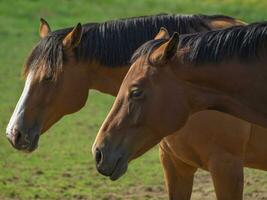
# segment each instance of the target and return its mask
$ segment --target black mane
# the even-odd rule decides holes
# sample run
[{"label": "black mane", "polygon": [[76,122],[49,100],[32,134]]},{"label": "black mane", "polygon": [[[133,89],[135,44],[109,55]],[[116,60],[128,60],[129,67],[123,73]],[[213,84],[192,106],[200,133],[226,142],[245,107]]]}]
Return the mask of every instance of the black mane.
[{"label": "black mane", "polygon": [[[179,44],[178,49],[187,49],[182,57],[182,62],[192,63],[198,65],[208,63],[217,63],[231,59],[238,59],[245,62],[250,61],[254,59],[260,59],[265,52],[266,54],[267,40],[267,22],[260,23],[256,23],[245,26],[237,26],[222,30],[203,32],[191,34],[181,35],[179,39]],[[150,40],[137,49],[133,55],[131,62],[133,62],[139,57],[144,55],[148,56],[153,50],[168,40]]]},{"label": "black mane", "polygon": [[180,47],[181,48],[189,47],[190,51],[184,55],[184,61],[196,64],[211,63],[218,63],[224,60],[233,59],[235,58],[245,62],[250,61],[256,59],[260,59],[265,52],[267,43],[267,22],[263,22],[261,23],[255,23],[250,25],[230,28],[224,30],[216,31],[211,31],[209,32],[190,35],[181,36]]},{"label": "black mane", "polygon": [[93,27],[85,25],[84,30],[84,37],[82,38],[81,45],[77,50],[77,56],[81,59],[94,59],[106,66],[114,66],[127,65],[134,51],[141,45],[148,40],[152,39],[157,34],[161,27],[165,27],[171,34],[176,31],[182,34],[196,32],[206,30],[210,30],[205,19],[208,16],[198,15],[158,15],[154,16],[149,16],[132,18],[110,21],[98,24]]},{"label": "black mane", "polygon": [[[210,30],[208,23],[210,20],[223,18],[226,19],[234,19],[230,17],[219,15],[208,16],[204,15],[175,15],[161,14],[151,16],[137,17],[104,22],[105,23],[92,23],[83,25],[83,34],[80,44],[74,51],[78,61],[95,61],[105,66],[110,67],[127,65],[134,51],[146,41],[151,40],[157,33],[161,27],[165,27],[171,35],[175,31],[181,34]],[[63,53],[62,42],[63,39],[73,28],[67,28],[52,32],[46,37],[39,42],[33,50],[26,63],[24,71],[26,75],[30,69],[43,67],[47,74],[54,74],[62,69],[63,62],[65,58]]]}]

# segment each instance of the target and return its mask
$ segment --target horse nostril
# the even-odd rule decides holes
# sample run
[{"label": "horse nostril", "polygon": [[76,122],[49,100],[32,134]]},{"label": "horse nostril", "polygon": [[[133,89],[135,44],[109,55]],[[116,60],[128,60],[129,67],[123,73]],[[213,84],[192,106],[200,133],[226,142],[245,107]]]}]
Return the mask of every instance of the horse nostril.
[{"label": "horse nostril", "polygon": [[101,162],[103,158],[103,155],[99,148],[96,148],[95,159],[97,165],[99,165]]},{"label": "horse nostril", "polygon": [[22,133],[20,131],[16,130],[14,137],[14,144],[18,144],[20,141],[22,137]]}]

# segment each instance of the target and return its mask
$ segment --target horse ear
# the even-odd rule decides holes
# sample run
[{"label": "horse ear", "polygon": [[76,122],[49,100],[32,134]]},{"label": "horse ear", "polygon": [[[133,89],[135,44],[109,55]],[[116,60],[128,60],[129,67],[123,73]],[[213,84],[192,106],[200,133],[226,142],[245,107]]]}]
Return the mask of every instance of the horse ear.
[{"label": "horse ear", "polygon": [[170,37],[168,32],[167,29],[166,29],[163,27],[161,27],[159,32],[158,33],[155,37],[154,39],[156,40],[159,39],[169,39]]},{"label": "horse ear", "polygon": [[76,47],[78,45],[79,45],[82,35],[82,26],[79,22],[73,29],[63,40],[63,47],[66,49],[70,49]]},{"label": "horse ear", "polygon": [[163,64],[167,62],[175,56],[178,48],[179,36],[177,32],[175,32],[172,36],[167,42],[162,45],[151,54],[149,58],[151,62],[155,64],[155,65],[159,65]]},{"label": "horse ear", "polygon": [[47,36],[51,31],[50,27],[47,21],[42,18],[40,18],[39,33],[40,37],[43,38]]},{"label": "horse ear", "polygon": [[223,29],[235,26],[244,26],[249,24],[245,22],[234,18],[230,19],[228,18],[222,17],[220,18],[215,18],[208,21],[208,25],[212,28],[211,29],[215,30],[219,29]]}]

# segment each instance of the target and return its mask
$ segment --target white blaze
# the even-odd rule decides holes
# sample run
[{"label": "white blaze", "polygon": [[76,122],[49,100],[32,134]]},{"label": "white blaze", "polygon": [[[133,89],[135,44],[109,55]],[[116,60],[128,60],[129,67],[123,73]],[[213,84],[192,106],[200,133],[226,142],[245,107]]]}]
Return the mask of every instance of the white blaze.
[{"label": "white blaze", "polygon": [[21,96],[11,117],[11,118],[6,129],[6,134],[8,135],[12,134],[12,129],[16,126],[14,125],[18,125],[22,123],[23,123],[23,115],[25,107],[25,103],[28,96],[33,75],[31,74],[33,73],[29,73],[27,77],[23,91]]}]

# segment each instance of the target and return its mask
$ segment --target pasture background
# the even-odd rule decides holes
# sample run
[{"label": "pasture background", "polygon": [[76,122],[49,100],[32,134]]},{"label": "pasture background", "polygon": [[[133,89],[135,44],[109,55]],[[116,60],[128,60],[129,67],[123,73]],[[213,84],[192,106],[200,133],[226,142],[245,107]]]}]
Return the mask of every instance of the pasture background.
[{"label": "pasture background", "polygon": [[[20,77],[21,68],[29,52],[39,38],[38,34],[39,18],[45,17],[53,30],[74,25],[78,22],[82,23],[107,20],[117,18],[162,13],[188,13],[223,14],[233,16],[248,22],[257,21],[266,19],[267,4],[266,0],[164,0],[78,0],[74,1],[66,0],[55,1],[51,0],[40,1],[34,0],[26,0],[8,1],[0,0],[0,133],[0,200],[21,199],[25,200],[32,199],[104,199],[109,200],[116,199],[166,199],[167,195],[164,190],[162,170],[158,158],[158,151],[156,147],[141,158],[132,162],[126,175],[117,182],[113,182],[97,173],[91,155],[91,147],[95,136],[102,121],[105,117],[114,99],[110,96],[91,91],[87,104],[80,112],[66,117],[49,130],[46,134],[41,137],[38,150],[30,155],[18,152],[12,148],[5,138],[5,128],[23,88],[23,81]],[[245,199],[267,199],[267,173],[254,170],[246,170],[245,177]],[[194,187],[193,199],[215,199],[213,188],[208,174],[202,171],[198,173]]]}]

